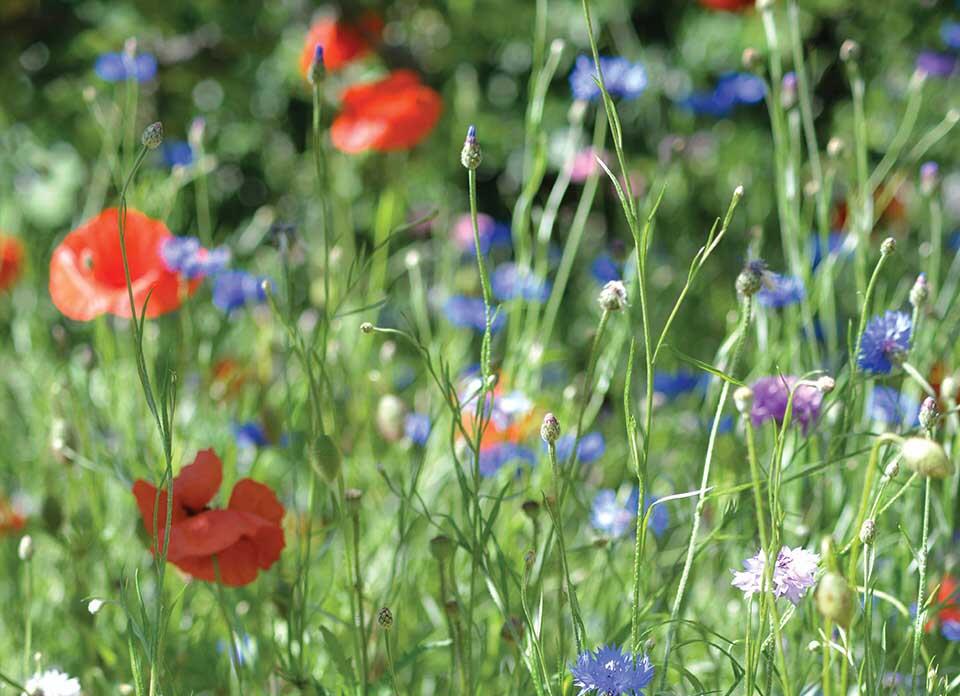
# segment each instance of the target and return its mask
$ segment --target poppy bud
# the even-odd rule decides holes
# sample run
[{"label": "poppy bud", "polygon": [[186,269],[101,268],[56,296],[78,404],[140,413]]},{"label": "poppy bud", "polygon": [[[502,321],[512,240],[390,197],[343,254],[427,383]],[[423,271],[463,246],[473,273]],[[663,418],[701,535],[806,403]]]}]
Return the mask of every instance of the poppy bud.
[{"label": "poppy bud", "polygon": [[926,304],[929,297],[929,286],[924,273],[920,273],[917,278],[910,292],[909,297],[910,302],[913,307],[918,308]]},{"label": "poppy bud", "polygon": [[906,467],[928,478],[945,478],[953,473],[954,468],[942,446],[938,443],[927,438],[911,437],[903,441],[901,445],[901,455]]},{"label": "poppy bud", "polygon": [[880,249],[882,256],[889,256],[895,251],[896,247],[896,240],[891,237],[887,237],[882,243]]},{"label": "poppy bud", "polygon": [[31,560],[34,554],[34,548],[32,538],[30,535],[25,535],[20,540],[18,548],[18,556],[21,561],[27,562]]},{"label": "poppy bud", "polygon": [[430,549],[431,553],[437,560],[442,562],[451,557],[455,549],[452,541],[447,535],[440,535],[433,537],[430,541]]},{"label": "poppy bud", "polygon": [[853,598],[849,585],[844,577],[838,573],[832,571],[825,574],[818,587],[815,595],[817,609],[825,618],[829,619],[842,626],[847,626],[852,618],[853,608]]},{"label": "poppy bud", "polygon": [[754,396],[754,392],[749,386],[740,386],[734,392],[733,397],[735,406],[738,412],[742,415],[747,415],[751,412]]},{"label": "poppy bud", "polygon": [[544,418],[541,426],[540,433],[544,442],[553,445],[559,439],[561,430],[559,421],[553,413],[547,413]]},{"label": "poppy bud", "polygon": [[162,123],[158,121],[153,123],[146,127],[142,134],[141,141],[143,146],[151,150],[158,148],[163,143],[163,130]]},{"label": "poppy bud", "polygon": [[473,124],[468,127],[467,133],[461,153],[461,163],[465,169],[474,171],[478,168],[482,160],[482,153],[476,137],[476,128]]},{"label": "poppy bud", "polygon": [[315,441],[312,449],[311,456],[312,462],[314,466],[324,477],[327,481],[332,482],[336,480],[340,473],[342,464],[341,456],[338,449],[332,439],[326,435],[319,435]]},{"label": "poppy bud", "polygon": [[600,293],[598,300],[602,308],[606,311],[618,311],[623,309],[627,304],[627,294],[626,289],[622,281],[613,280],[606,283]]},{"label": "poppy bud", "polygon": [[387,607],[382,607],[378,613],[378,622],[380,626],[386,630],[390,630],[393,626],[394,620],[391,610]]},{"label": "poppy bud", "polygon": [[324,53],[322,44],[316,43],[314,51],[314,56],[307,77],[311,85],[320,85],[325,76],[325,67],[323,57]]}]

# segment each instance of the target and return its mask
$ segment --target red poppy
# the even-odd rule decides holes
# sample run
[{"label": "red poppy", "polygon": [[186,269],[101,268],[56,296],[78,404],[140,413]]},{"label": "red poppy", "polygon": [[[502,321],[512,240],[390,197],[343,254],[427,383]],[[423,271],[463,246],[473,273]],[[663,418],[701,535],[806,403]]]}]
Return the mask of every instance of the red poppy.
[{"label": "red poppy", "polygon": [[[259,570],[267,570],[277,561],[286,543],[281,523],[285,510],[269,487],[248,478],[236,482],[226,509],[210,509],[209,504],[222,483],[222,463],[212,449],[199,451],[193,463],[183,468],[174,480],[171,529],[169,537],[168,560],[194,578],[212,582],[216,580],[214,557],[218,562],[221,581],[227,586],[240,586],[248,584],[256,578]],[[133,490],[147,533],[154,539],[154,509],[160,526],[158,537],[162,543],[167,507],[166,490],[161,492],[158,501],[156,487],[141,479],[134,483]]]},{"label": "red poppy", "polygon": [[321,19],[311,26],[305,41],[300,60],[300,70],[304,77],[308,76],[314,58],[316,44],[323,46],[323,59],[325,70],[336,71],[352,61],[369,53],[372,44],[379,40],[384,25],[382,19],[372,12],[368,12],[355,24],[331,18]]},{"label": "red poppy", "polygon": [[[69,233],[53,253],[50,266],[49,292],[54,305],[68,318],[86,322],[106,313],[122,317],[131,317],[118,234],[118,210],[111,207]],[[172,236],[166,225],[135,210],[127,209],[125,221],[126,246],[135,302],[139,313],[148,297],[146,316],[152,318],[176,310],[184,297],[194,292],[201,280],[183,281],[178,273],[167,269],[160,252],[161,244]]]},{"label": "red poppy", "polygon": [[711,9],[723,11],[734,12],[742,11],[751,8],[755,6],[755,0],[700,0],[701,4],[706,7]]},{"label": "red poppy", "polygon": [[943,607],[938,613],[938,617],[941,622],[952,621],[960,622],[960,582],[955,578],[949,575],[945,575],[941,583],[937,598],[937,604]]},{"label": "red poppy", "polygon": [[340,150],[349,153],[357,153],[370,150],[385,151],[410,149],[424,139],[436,125],[442,110],[442,102],[439,94],[421,83],[418,76],[410,70],[396,70],[380,81],[349,87],[342,95],[342,110],[331,126],[332,143]]},{"label": "red poppy", "polygon": [[[891,197],[881,214],[878,223],[879,227],[902,226],[906,221],[906,207],[898,193]],[[833,219],[833,229],[843,230],[846,226],[848,221],[848,205],[846,201],[841,201],[835,209]],[[880,185],[874,192],[874,204],[880,204],[887,195],[884,185]]]},{"label": "red poppy", "polygon": [[26,518],[16,510],[10,502],[0,495],[0,535],[17,532],[25,526]]},{"label": "red poppy", "polygon": [[22,271],[24,252],[23,245],[17,238],[0,234],[0,292],[9,289],[19,278]]}]

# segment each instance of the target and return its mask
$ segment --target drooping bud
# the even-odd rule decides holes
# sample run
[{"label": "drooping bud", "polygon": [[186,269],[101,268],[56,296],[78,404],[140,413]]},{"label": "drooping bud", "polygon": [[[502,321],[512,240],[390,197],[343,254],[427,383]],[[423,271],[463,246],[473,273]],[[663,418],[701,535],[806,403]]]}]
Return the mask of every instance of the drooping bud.
[{"label": "drooping bud", "polygon": [[855,41],[851,39],[846,39],[841,45],[839,53],[840,59],[845,63],[855,61],[859,58],[860,52],[860,45]]},{"label": "drooping bud", "polygon": [[142,134],[141,141],[142,145],[151,150],[158,148],[163,143],[163,127],[161,122],[158,121],[151,124],[145,128]]},{"label": "drooping bud", "polygon": [[617,280],[613,280],[606,283],[599,294],[598,301],[602,308],[606,311],[619,311],[627,306],[627,294],[626,289],[622,281]]},{"label": "drooping bud", "polygon": [[781,83],[781,103],[784,109],[788,110],[794,107],[797,103],[798,87],[797,75],[793,72],[787,72],[784,76]]},{"label": "drooping bud", "polygon": [[874,519],[866,519],[863,523],[859,532],[859,540],[865,545],[869,545],[873,543],[876,535],[876,523]]},{"label": "drooping bud", "polygon": [[945,478],[953,473],[954,469],[953,465],[942,446],[938,443],[926,438],[912,437],[904,440],[901,445],[901,454],[903,462],[909,469],[929,478]]},{"label": "drooping bud", "polygon": [[547,444],[555,444],[559,438],[561,430],[559,421],[553,413],[547,413],[544,417],[540,431],[541,437]]},{"label": "drooping bud", "polygon": [[384,606],[380,609],[377,617],[379,625],[385,630],[389,630],[392,628],[394,621],[393,615],[389,607]]},{"label": "drooping bud", "polygon": [[20,540],[18,547],[18,556],[21,561],[27,562],[31,560],[34,554],[34,547],[32,537],[29,535],[25,535]]},{"label": "drooping bud", "polygon": [[738,413],[745,416],[749,415],[753,405],[754,393],[750,387],[746,386],[741,386],[736,389],[733,395],[734,403]]},{"label": "drooping bud", "polygon": [[922,194],[926,196],[932,195],[936,190],[940,181],[939,166],[936,162],[928,161],[921,165],[920,170],[920,189]]},{"label": "drooping bud", "polygon": [[836,572],[831,571],[825,574],[820,582],[815,595],[817,610],[825,617],[842,626],[847,626],[852,618],[853,608],[853,596],[849,584],[843,576]]},{"label": "drooping bud", "polygon": [[882,243],[880,249],[881,255],[886,256],[890,256],[896,249],[896,240],[892,237],[887,237]]},{"label": "drooping bud", "polygon": [[314,56],[308,74],[308,80],[312,86],[321,84],[325,76],[324,53],[323,46],[319,43],[315,44]]},{"label": "drooping bud", "polygon": [[929,286],[925,273],[920,273],[911,289],[909,296],[910,302],[913,307],[918,308],[924,306],[929,298]]},{"label": "drooping bud", "polygon": [[463,167],[474,172],[480,166],[482,159],[482,152],[477,140],[476,129],[475,125],[469,125],[463,147],[461,151],[461,163]]},{"label": "drooping bud", "polygon": [[439,561],[444,561],[451,556],[455,548],[451,539],[447,536],[442,534],[432,538],[429,543],[431,554]]},{"label": "drooping bud", "polygon": [[936,400],[932,397],[927,396],[924,400],[921,405],[918,416],[919,423],[922,429],[928,432],[932,432],[937,425],[940,418],[940,415]]}]

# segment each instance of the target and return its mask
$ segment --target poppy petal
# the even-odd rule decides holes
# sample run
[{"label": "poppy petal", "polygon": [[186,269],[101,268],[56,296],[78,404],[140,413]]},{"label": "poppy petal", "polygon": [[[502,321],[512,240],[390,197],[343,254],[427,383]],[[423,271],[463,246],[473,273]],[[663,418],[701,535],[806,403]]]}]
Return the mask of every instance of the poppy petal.
[{"label": "poppy petal", "polygon": [[[159,501],[157,497],[157,487],[142,479],[138,479],[134,484],[132,490],[142,517],[145,529],[150,537],[154,538],[154,514],[159,522],[161,530],[164,526],[167,511],[167,494],[166,490],[160,492]],[[186,512],[179,506],[175,492],[174,499],[174,506],[172,512],[172,524],[175,524],[186,517]]]},{"label": "poppy petal", "polygon": [[178,560],[187,557],[200,557],[220,553],[244,536],[253,536],[257,533],[259,525],[257,520],[252,516],[229,510],[210,510],[191,516],[172,526],[168,556],[172,560]]},{"label": "poppy petal", "polygon": [[206,507],[216,494],[222,482],[222,463],[213,449],[206,449],[198,452],[193,462],[183,468],[174,480],[174,496],[178,503],[189,510],[195,512],[200,512]]},{"label": "poppy petal", "polygon": [[283,506],[279,501],[273,491],[268,487],[251,479],[247,478],[238,481],[232,492],[228,507],[231,510],[246,512],[278,525],[282,520],[285,511]]},{"label": "poppy petal", "polygon": [[0,234],[0,292],[9,288],[17,281],[22,271],[24,252],[23,244],[16,238]]}]

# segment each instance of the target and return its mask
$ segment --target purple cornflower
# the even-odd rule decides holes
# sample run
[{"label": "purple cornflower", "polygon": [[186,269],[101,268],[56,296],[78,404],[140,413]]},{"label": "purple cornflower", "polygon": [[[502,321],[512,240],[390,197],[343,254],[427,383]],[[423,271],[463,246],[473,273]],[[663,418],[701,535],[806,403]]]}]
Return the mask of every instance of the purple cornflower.
[{"label": "purple cornflower", "polygon": [[266,293],[262,286],[264,282],[269,282],[266,278],[250,274],[243,271],[226,271],[217,275],[212,292],[214,305],[223,311],[229,313],[249,303],[259,303],[266,300]]},{"label": "purple cornflower", "polygon": [[[757,427],[766,421],[773,420],[782,426],[790,391],[798,381],[797,377],[770,376],[759,379],[752,387],[754,399],[750,415],[752,423]],[[818,418],[822,399],[822,392],[814,386],[803,385],[796,389],[793,397],[791,423],[800,422],[804,435]]]},{"label": "purple cornflower", "polygon": [[609,282],[622,279],[619,264],[608,254],[601,254],[591,263],[591,275],[600,285],[604,285]]},{"label": "purple cornflower", "polygon": [[175,166],[188,166],[192,164],[194,160],[194,156],[193,151],[189,143],[185,141],[173,140],[172,141],[164,140],[160,149],[163,160],[166,166],[172,168]]},{"label": "purple cornflower", "polygon": [[[784,546],[779,552],[773,574],[773,593],[776,598],[784,596],[796,606],[809,588],[814,584],[820,556],[799,547],[794,549]],[[743,591],[747,599],[763,588],[765,565],[765,554],[761,549],[756,555],[744,561],[744,571],[732,571],[734,575],[732,585]]]},{"label": "purple cornflower", "polygon": [[890,425],[902,425],[911,426],[918,423],[919,405],[916,400],[906,394],[902,394],[894,388],[882,385],[874,385],[868,403],[868,412],[871,419]]},{"label": "purple cornflower", "polygon": [[141,83],[151,80],[155,77],[157,70],[157,59],[149,53],[142,53],[132,56],[125,52],[108,52],[100,55],[95,62],[94,69],[97,75],[102,79],[109,82],[115,82],[124,81],[131,78]]},{"label": "purple cornflower", "polygon": [[869,321],[862,338],[857,359],[859,367],[864,371],[875,374],[889,374],[897,363],[901,362],[909,349],[912,327],[912,321],[909,313],[888,311],[884,314],[876,316]]},{"label": "purple cornflower", "polygon": [[960,49],[960,23],[951,21],[947,21],[941,26],[940,35],[945,45],[954,50]]},{"label": "purple cornflower", "polygon": [[[621,57],[600,57],[600,67],[606,89],[611,96],[627,99],[634,99],[640,96],[647,86],[647,73],[641,62],[635,63]],[[574,67],[569,76],[569,83],[574,99],[589,101],[600,100],[601,92],[596,80],[595,62],[588,55],[577,56]]]},{"label": "purple cornflower", "polygon": [[509,442],[500,442],[483,449],[480,451],[479,466],[480,474],[485,477],[490,477],[494,475],[505,465],[512,462],[524,462],[533,467],[536,463],[536,456],[530,448]]},{"label": "purple cornflower", "polygon": [[930,76],[945,78],[952,75],[956,67],[956,57],[951,54],[928,50],[919,53],[916,60],[916,69]]},{"label": "purple cornflower", "polygon": [[405,434],[414,443],[420,446],[425,446],[431,430],[431,423],[429,415],[424,413],[415,412],[407,414],[405,421]]},{"label": "purple cornflower", "polygon": [[765,276],[766,283],[757,294],[757,298],[760,305],[772,308],[780,308],[801,302],[805,296],[805,290],[801,279],[793,276],[787,276],[768,272]]},{"label": "purple cornflower", "polygon": [[949,641],[960,641],[960,621],[950,620],[942,622],[941,631],[942,635]]},{"label": "purple cornflower", "polygon": [[550,282],[539,278],[530,271],[521,269],[514,263],[504,263],[497,267],[491,276],[490,280],[493,293],[498,300],[503,301],[520,298],[532,302],[543,303],[548,298],[551,288]]},{"label": "purple cornflower", "polygon": [[574,680],[574,686],[580,689],[577,696],[592,694],[596,696],[643,696],[643,690],[654,678],[654,667],[645,654],[635,655],[613,646],[601,646],[595,651],[584,651],[578,657],[576,663],[570,664],[569,668]]},{"label": "purple cornflower", "polygon": [[[616,491],[609,489],[600,490],[594,498],[591,511],[591,524],[595,529],[608,535],[612,538],[617,538],[623,535],[632,528],[636,516],[639,493],[634,486],[625,503],[620,503]],[[653,511],[649,520],[649,528],[658,539],[665,531],[669,523],[669,513],[664,505],[658,505]],[[644,502],[644,514],[657,499],[653,496],[647,495]]]},{"label": "purple cornflower", "polygon": [[[600,458],[605,453],[605,440],[601,432],[591,432],[582,436],[577,449],[578,455],[578,461],[584,464],[590,463]],[[573,452],[575,437],[571,432],[560,437],[555,444],[555,449],[558,462],[564,462],[570,459]],[[547,446],[544,441],[542,450],[547,451]]]},{"label": "purple cornflower", "polygon": [[701,376],[696,373],[682,370],[674,373],[662,372],[655,372],[653,384],[654,388],[654,392],[667,399],[672,399],[683,394],[695,390],[701,383]]},{"label": "purple cornflower", "polygon": [[[478,332],[484,332],[486,327],[486,319],[484,303],[481,298],[468,297],[460,295],[449,297],[442,309],[448,321],[455,326],[463,328],[470,328]],[[505,321],[505,314],[503,310],[491,306],[491,332],[497,332],[503,325]]]},{"label": "purple cornflower", "polygon": [[[512,243],[512,235],[509,225],[497,221],[487,214],[479,213],[477,217],[477,226],[481,252],[486,255],[492,248],[509,248]],[[470,215],[465,213],[457,217],[452,228],[452,236],[458,248],[466,255],[475,254],[475,244],[472,223]]]},{"label": "purple cornflower", "polygon": [[161,245],[161,257],[168,269],[181,274],[188,279],[194,279],[200,277],[214,275],[223,271],[226,267],[230,260],[230,250],[224,246],[213,250],[208,250],[202,247],[197,237],[169,237]]}]

